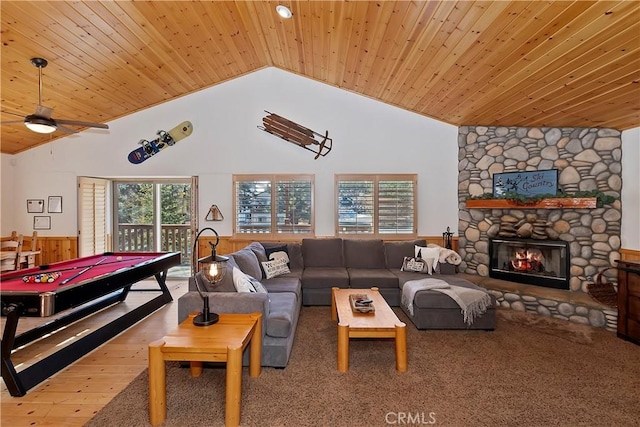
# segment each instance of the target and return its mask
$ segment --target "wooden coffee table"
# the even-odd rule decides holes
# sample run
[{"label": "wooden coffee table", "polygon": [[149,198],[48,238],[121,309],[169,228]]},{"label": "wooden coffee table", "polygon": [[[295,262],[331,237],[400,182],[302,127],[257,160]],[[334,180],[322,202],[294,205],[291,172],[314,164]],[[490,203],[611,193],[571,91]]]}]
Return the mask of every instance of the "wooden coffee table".
[{"label": "wooden coffee table", "polygon": [[[155,426],[163,423],[166,418],[166,376],[165,361],[190,361],[191,376],[196,377],[202,374],[202,362],[226,362],[226,381],[225,426],[238,426],[240,419],[240,410],[242,375],[242,359],[243,351],[250,342],[250,356],[249,375],[254,378],[261,375],[262,325],[260,312],[251,314],[220,314],[219,321],[213,325],[200,327],[193,325],[193,314],[180,324],[177,328],[162,339],[149,344],[149,387],[150,423]],[[211,395],[204,393],[202,397]]]},{"label": "wooden coffee table", "polygon": [[[349,338],[395,338],[396,369],[404,373],[407,369],[407,351],[406,324],[400,321],[381,295],[376,287],[369,289],[345,289],[334,287],[332,291],[332,319],[338,321],[337,363],[339,372],[347,372],[349,365]],[[357,313],[352,310],[349,298],[350,294],[367,294],[373,302],[375,313]]]}]

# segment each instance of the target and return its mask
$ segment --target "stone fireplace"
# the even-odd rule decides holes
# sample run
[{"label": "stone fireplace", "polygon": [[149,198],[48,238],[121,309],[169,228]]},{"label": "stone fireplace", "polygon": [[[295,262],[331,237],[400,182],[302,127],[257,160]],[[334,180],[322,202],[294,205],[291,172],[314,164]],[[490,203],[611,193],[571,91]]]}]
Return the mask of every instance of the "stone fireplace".
[{"label": "stone fireplace", "polygon": [[[458,185],[459,207],[459,252],[463,260],[459,270],[466,274],[489,277],[492,261],[489,251],[490,239],[509,239],[518,238],[561,243],[568,248],[568,284],[569,300],[578,295],[588,296],[587,286],[601,270],[612,266],[619,257],[621,216],[620,198],[622,185],[621,170],[622,146],[620,132],[614,129],[582,128],[543,128],[463,126],[458,131],[459,163]],[[466,202],[470,197],[492,192],[494,173],[543,170],[558,169],[558,190],[570,195],[583,191],[598,190],[615,198],[613,203],[601,207],[579,208],[532,208],[523,206],[468,208]],[[595,326],[613,325],[617,311],[602,309],[600,315],[589,313],[584,315]],[[548,305],[536,310],[545,314],[557,315]],[[576,306],[564,310],[570,317],[576,313]],[[608,280],[616,282],[613,274]],[[598,318],[594,323],[590,317]]]}]

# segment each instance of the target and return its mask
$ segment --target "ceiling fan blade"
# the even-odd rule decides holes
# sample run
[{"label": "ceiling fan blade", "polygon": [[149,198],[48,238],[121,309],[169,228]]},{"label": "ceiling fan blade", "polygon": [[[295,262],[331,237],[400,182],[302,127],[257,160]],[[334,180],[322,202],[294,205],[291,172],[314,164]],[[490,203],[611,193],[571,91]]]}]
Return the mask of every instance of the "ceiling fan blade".
[{"label": "ceiling fan blade", "polygon": [[70,134],[74,134],[79,132],[75,130],[67,127],[65,126],[61,126],[59,122],[57,122],[57,130],[59,130],[65,133]]},{"label": "ceiling fan blade", "polygon": [[39,105],[36,106],[36,110],[34,114],[34,115],[48,119],[50,119],[53,112],[53,109],[39,104]]},{"label": "ceiling fan blade", "polygon": [[24,114],[20,114],[7,111],[3,111],[5,110],[1,111],[2,114],[7,114],[16,116],[21,117],[25,118],[24,117]]},{"label": "ceiling fan blade", "polygon": [[55,119],[56,123],[61,124],[74,125],[78,126],[89,127],[105,129],[109,129],[109,126],[106,124],[77,121],[73,120]]},{"label": "ceiling fan blade", "polygon": [[7,124],[20,123],[24,123],[24,120],[14,120],[10,121],[6,121],[0,122],[0,124]]}]

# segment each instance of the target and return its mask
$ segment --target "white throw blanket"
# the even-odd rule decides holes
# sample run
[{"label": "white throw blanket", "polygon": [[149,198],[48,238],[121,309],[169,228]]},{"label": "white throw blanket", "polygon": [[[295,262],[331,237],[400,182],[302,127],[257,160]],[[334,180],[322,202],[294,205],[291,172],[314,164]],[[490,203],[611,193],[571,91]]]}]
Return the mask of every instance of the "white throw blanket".
[{"label": "white throw blanket", "polygon": [[490,295],[483,290],[473,289],[459,286],[451,285],[440,279],[421,279],[406,282],[403,287],[402,298],[401,302],[413,317],[413,301],[416,293],[421,290],[434,290],[445,294],[452,298],[459,306],[463,315],[464,322],[468,325],[471,325],[475,319],[486,312],[487,308],[491,306],[492,301]]}]

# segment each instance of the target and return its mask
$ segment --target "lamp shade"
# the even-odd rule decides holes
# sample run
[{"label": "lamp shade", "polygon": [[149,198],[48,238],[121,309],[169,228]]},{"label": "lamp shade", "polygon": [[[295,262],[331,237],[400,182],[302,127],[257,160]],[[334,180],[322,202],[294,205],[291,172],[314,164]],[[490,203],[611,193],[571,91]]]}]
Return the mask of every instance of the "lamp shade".
[{"label": "lamp shade", "polygon": [[226,274],[226,260],[222,261],[210,259],[210,260],[200,260],[201,267],[200,271],[206,280],[213,284],[217,283],[223,280]]}]

